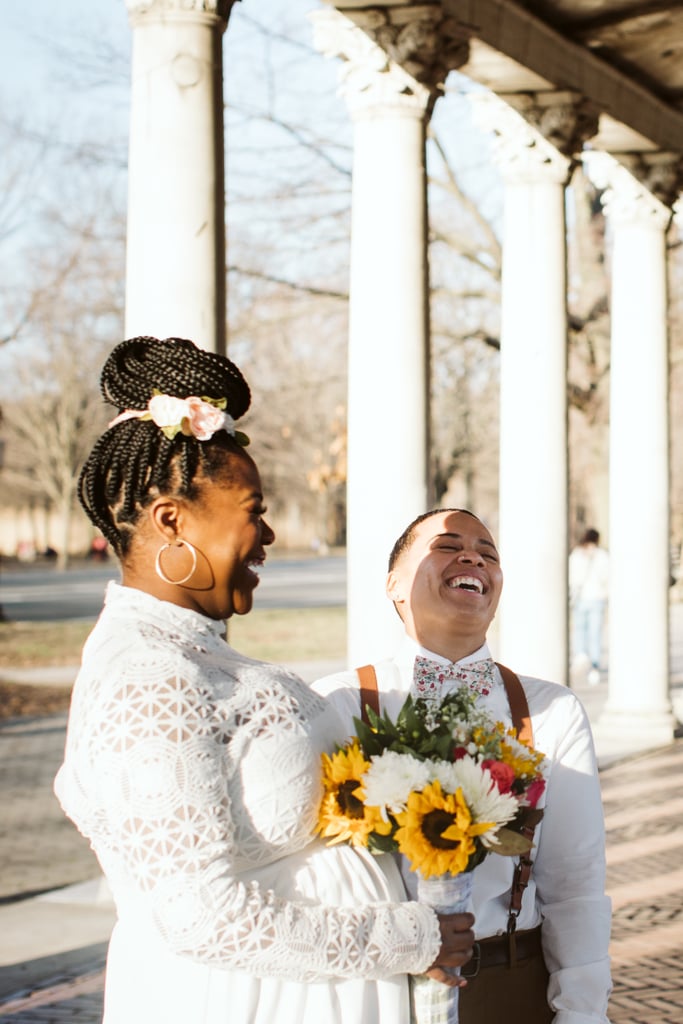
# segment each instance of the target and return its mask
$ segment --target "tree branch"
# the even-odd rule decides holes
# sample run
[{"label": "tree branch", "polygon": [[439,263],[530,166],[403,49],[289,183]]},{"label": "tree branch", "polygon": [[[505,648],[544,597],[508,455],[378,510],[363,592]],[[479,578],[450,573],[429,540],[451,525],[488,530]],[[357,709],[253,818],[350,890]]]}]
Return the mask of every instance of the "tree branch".
[{"label": "tree branch", "polygon": [[348,301],[349,296],[347,292],[321,288],[299,282],[294,282],[265,272],[249,269],[235,265],[230,265],[227,269],[228,273],[232,273],[260,280],[285,287],[294,291],[316,296]]},{"label": "tree branch", "polygon": [[446,184],[432,179],[433,184],[437,184],[454,194],[460,203],[468,212],[479,226],[488,240],[489,250],[494,259],[495,265],[500,269],[501,259],[501,245],[490,224],[482,215],[479,209],[461,188],[457,180],[454,170],[448,161],[444,148],[432,126],[430,124],[428,135],[440,156],[447,178]]}]

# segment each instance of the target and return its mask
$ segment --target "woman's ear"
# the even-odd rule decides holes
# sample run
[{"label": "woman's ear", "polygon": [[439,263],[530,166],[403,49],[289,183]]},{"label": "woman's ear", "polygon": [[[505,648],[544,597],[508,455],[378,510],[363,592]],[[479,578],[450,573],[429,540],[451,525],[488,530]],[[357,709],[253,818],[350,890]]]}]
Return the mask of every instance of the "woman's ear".
[{"label": "woman's ear", "polygon": [[181,539],[183,515],[182,508],[178,501],[172,498],[163,496],[156,499],[147,510],[150,522],[159,535],[168,543]]}]

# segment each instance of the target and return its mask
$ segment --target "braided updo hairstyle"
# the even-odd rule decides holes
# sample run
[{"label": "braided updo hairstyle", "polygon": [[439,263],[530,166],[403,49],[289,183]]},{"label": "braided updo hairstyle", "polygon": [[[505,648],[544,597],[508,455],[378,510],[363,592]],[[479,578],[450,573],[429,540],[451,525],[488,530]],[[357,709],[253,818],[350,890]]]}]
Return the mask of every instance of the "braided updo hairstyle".
[{"label": "braided updo hairstyle", "polygon": [[[209,441],[200,441],[179,431],[172,440],[151,420],[130,418],[109,428],[96,443],[81,472],[78,487],[79,500],[89,518],[101,531],[119,556],[125,555],[129,548],[135,525],[143,509],[160,494],[171,494],[193,500],[197,495],[196,477],[230,479],[230,460],[226,455],[243,453],[242,447],[224,430],[218,430]],[[121,412],[127,410],[145,410],[155,391],[181,399],[193,396],[227,400],[226,410],[235,420],[243,415],[250,405],[250,390],[239,369],[228,358],[200,349],[188,339],[172,338],[135,337],[118,344],[104,364],[100,381],[101,394]]]}]

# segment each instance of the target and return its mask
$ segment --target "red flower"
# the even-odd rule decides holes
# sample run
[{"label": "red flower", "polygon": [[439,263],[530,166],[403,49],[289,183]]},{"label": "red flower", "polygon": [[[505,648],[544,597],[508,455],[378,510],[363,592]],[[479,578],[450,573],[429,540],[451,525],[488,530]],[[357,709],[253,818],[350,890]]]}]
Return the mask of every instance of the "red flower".
[{"label": "red flower", "polygon": [[541,778],[532,782],[527,791],[525,797],[525,801],[531,808],[535,808],[539,800],[545,789],[545,780]]},{"label": "red flower", "polygon": [[460,747],[455,748],[453,752],[453,760],[456,761],[461,759],[467,755],[467,748],[463,746],[458,746]]},{"label": "red flower", "polygon": [[514,771],[511,766],[499,761],[493,760],[483,760],[482,767],[488,769],[492,777],[494,784],[502,794],[510,792],[513,783],[515,779]]}]

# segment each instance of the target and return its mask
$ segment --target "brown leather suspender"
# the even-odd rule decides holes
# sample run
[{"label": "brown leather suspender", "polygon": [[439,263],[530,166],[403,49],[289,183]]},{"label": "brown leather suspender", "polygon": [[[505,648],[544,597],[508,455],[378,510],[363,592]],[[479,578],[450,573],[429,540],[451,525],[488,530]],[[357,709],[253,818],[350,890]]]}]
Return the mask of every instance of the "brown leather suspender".
[{"label": "brown leather suspender", "polygon": [[370,664],[356,669],[360,684],[361,719],[365,724],[369,724],[367,712],[367,706],[369,705],[375,713],[379,715],[380,709],[377,679],[374,665]]},{"label": "brown leather suspender", "polygon": [[[518,676],[506,666],[496,663],[501,675],[506,691],[513,724],[520,740],[533,745],[533,731],[528,704],[524,690]],[[530,879],[533,863],[528,854],[523,854],[520,858],[515,868],[511,890],[507,929],[510,947],[510,963],[514,964],[516,958],[515,941],[516,920],[521,910],[523,896]],[[378,687],[374,665],[366,665],[356,669],[360,684],[361,718],[368,725],[367,708],[368,704],[378,715],[380,710]],[[521,834],[533,841],[535,827],[524,827]]]},{"label": "brown leather suspender", "polygon": [[[510,707],[512,720],[519,739],[533,745],[533,731],[527,699],[520,681],[514,672],[505,666],[496,663],[503,679]],[[510,901],[508,912],[507,933],[509,945],[509,962],[512,967],[516,961],[516,949],[515,936],[517,919],[521,911],[523,896],[531,877],[533,862],[528,853],[521,855],[515,867],[510,894]],[[521,834],[532,843],[536,826],[528,825],[521,828]]]},{"label": "brown leather suspender", "polygon": [[496,663],[504,683],[510,708],[512,721],[519,739],[523,742],[533,744],[533,732],[528,705],[524,691],[518,676],[508,668],[500,663]]}]

